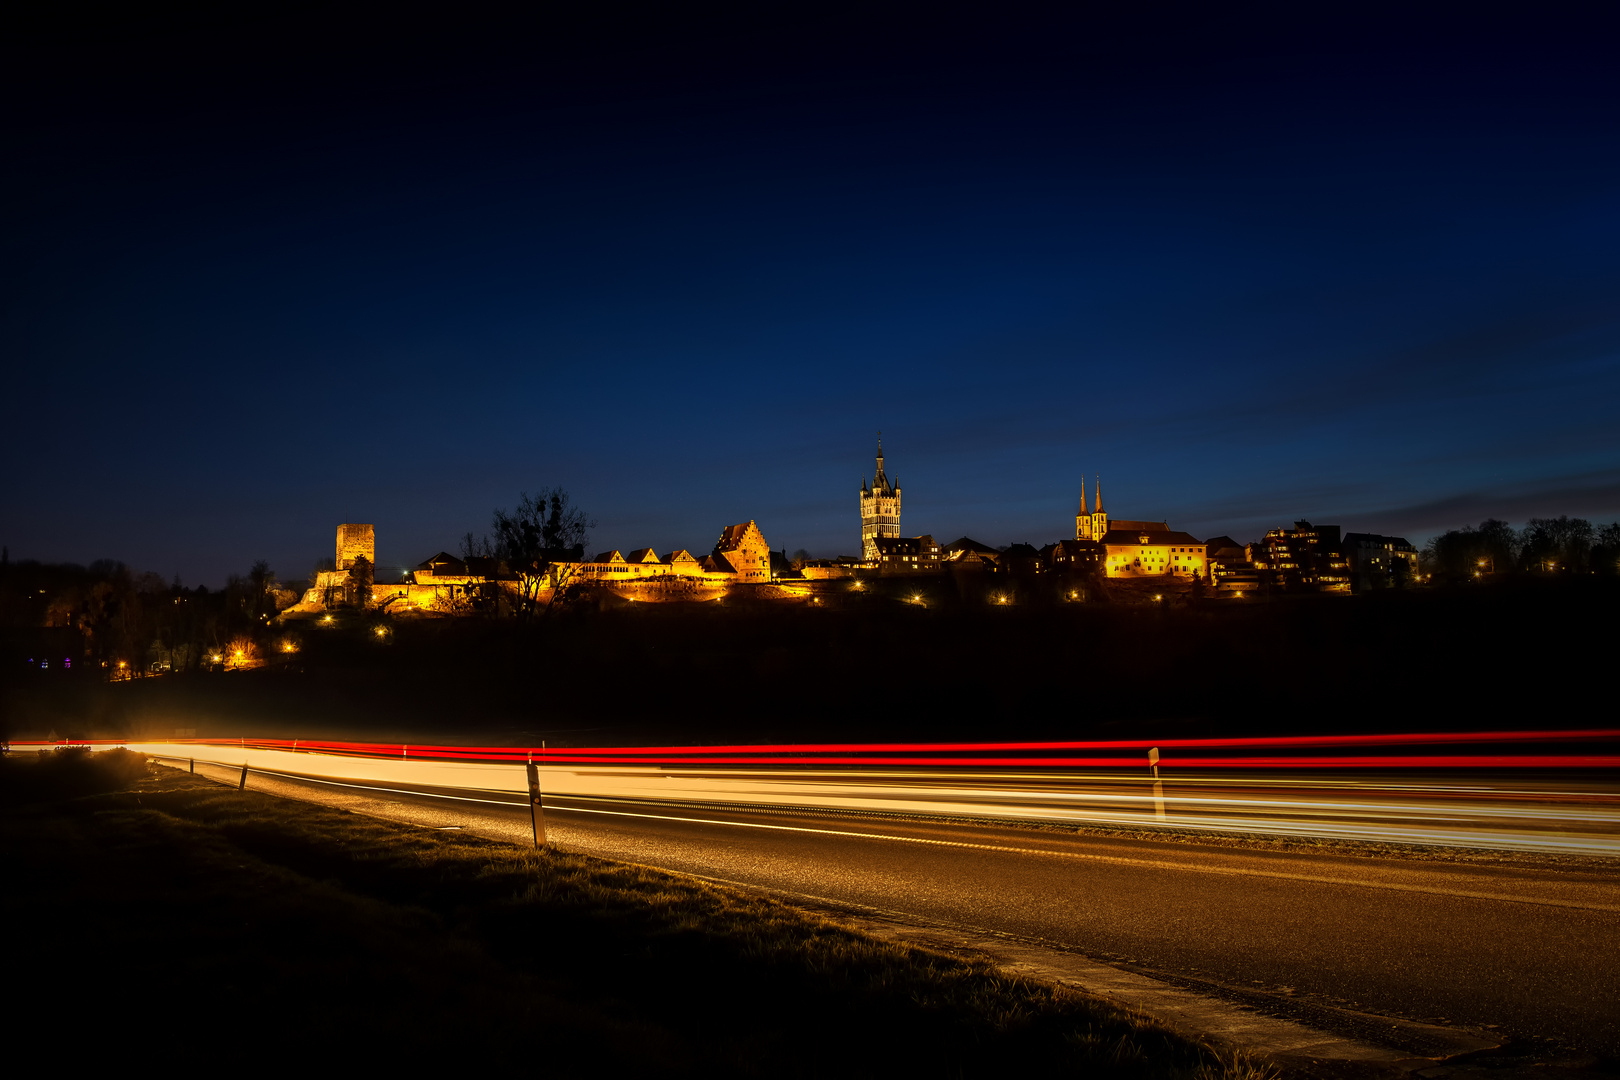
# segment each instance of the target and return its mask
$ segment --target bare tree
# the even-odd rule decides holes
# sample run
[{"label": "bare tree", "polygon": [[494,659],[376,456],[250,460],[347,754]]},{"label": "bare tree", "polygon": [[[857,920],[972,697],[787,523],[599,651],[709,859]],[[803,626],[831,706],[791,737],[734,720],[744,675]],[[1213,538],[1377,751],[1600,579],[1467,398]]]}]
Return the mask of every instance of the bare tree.
[{"label": "bare tree", "polygon": [[582,560],[586,535],[597,524],[571,504],[567,492],[559,487],[541,490],[537,495],[522,493],[522,499],[515,511],[494,510],[491,535],[478,541],[470,533],[463,541],[463,552],[471,552],[475,545],[492,554],[519,576],[522,588],[521,617],[530,618],[541,588],[552,575],[553,563]]}]

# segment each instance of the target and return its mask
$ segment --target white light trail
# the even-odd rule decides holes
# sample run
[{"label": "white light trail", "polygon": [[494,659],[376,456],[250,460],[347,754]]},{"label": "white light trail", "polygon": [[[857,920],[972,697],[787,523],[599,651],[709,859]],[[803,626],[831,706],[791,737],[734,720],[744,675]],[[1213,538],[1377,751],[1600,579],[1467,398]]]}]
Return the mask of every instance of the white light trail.
[{"label": "white light trail", "polygon": [[[621,766],[542,766],[539,773],[548,808],[567,814],[569,799],[620,800],[655,804],[898,815],[1145,830],[1167,828],[1195,832],[1620,856],[1620,789],[1588,781],[1515,778],[1498,786],[1474,777],[1368,777],[1165,775],[1166,819],[1154,815],[1151,777],[1097,772],[1074,773],[962,770],[843,770]],[[524,765],[314,753],[221,744],[129,743],[129,749],[152,755],[305,778],[474,799],[511,794],[513,804],[526,804]]]}]

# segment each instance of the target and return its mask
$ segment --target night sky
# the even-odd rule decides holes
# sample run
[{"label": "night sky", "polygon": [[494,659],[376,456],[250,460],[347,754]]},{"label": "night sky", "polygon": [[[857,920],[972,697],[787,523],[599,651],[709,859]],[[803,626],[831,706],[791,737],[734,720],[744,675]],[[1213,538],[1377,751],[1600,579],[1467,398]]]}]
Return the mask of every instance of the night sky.
[{"label": "night sky", "polygon": [[859,551],[857,494],[881,428],[889,471],[904,487],[903,533],[1039,544],[1070,536],[1080,484],[1100,474],[1109,513],[1247,541],[1299,517],[1413,539],[1485,518],[1620,514],[1620,68],[1608,28],[1571,13],[1452,19],[1223,11],[1191,22],[1164,8],[1135,19],[1001,14],[985,3],[916,17],[805,5],[767,15],[586,5],[596,16],[457,19],[446,6],[337,17],[314,11],[12,24],[0,49],[5,98],[0,539],[13,559],[86,562],[103,556],[212,587],[263,557],[287,580],[302,579],[345,521],[375,523],[381,566],[415,565],[535,489],[561,484],[598,523],[588,547],[709,550],[723,525],[755,518],[772,546],[827,556]]}]

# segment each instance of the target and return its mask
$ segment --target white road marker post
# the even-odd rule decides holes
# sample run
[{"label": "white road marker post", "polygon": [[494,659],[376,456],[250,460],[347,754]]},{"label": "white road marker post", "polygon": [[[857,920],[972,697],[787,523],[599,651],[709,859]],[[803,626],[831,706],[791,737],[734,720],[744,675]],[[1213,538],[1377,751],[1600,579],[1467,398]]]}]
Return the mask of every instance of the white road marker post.
[{"label": "white road marker post", "polygon": [[535,849],[539,850],[545,842],[545,833],[538,772],[531,753],[526,767]]},{"label": "white road marker post", "polygon": [[1154,779],[1153,787],[1155,807],[1155,817],[1159,820],[1166,820],[1166,814],[1163,795],[1163,787],[1158,768],[1158,763],[1160,756],[1158,748],[1154,747],[1148,750],[1148,762],[1152,770]]},{"label": "white road marker post", "polygon": [[248,775],[248,764],[244,761],[239,781],[239,791],[245,790],[245,786]]}]

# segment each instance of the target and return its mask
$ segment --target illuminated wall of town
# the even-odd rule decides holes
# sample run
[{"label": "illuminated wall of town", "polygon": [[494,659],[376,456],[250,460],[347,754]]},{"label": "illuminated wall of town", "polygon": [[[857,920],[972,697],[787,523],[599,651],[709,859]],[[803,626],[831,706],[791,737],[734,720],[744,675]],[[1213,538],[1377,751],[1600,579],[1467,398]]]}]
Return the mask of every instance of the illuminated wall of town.
[{"label": "illuminated wall of town", "polygon": [[[772,551],[755,520],[725,526],[710,553],[699,557],[682,548],[661,555],[652,548],[602,551],[589,560],[552,562],[538,600],[547,601],[560,589],[581,585],[639,600],[713,600],[740,586],[761,597],[804,598],[816,594],[815,583],[869,575],[956,574],[970,568],[1015,580],[1047,573],[1206,584],[1214,595],[1241,595],[1267,587],[1350,593],[1361,578],[1386,584],[1393,571],[1415,572],[1416,552],[1404,539],[1357,533],[1341,538],[1339,527],[1296,522],[1294,529],[1272,529],[1263,540],[1245,547],[1225,536],[1206,541],[1169,527],[1168,522],[1111,518],[1104,509],[1099,480],[1089,501],[1083,481],[1073,538],[1037,550],[1024,543],[996,549],[965,537],[944,547],[927,534],[908,538],[899,536],[900,487],[887,477],[880,441],[874,482],[861,481],[862,556],[772,566]],[[400,583],[374,586],[374,602],[395,608],[460,613],[505,592],[513,601],[524,596],[520,576],[491,557],[462,560],[442,552],[419,565]],[[337,533],[337,571],[325,573],[305,603],[331,603],[352,585],[347,570],[360,555],[375,562],[375,535],[372,525],[344,524]]]}]

